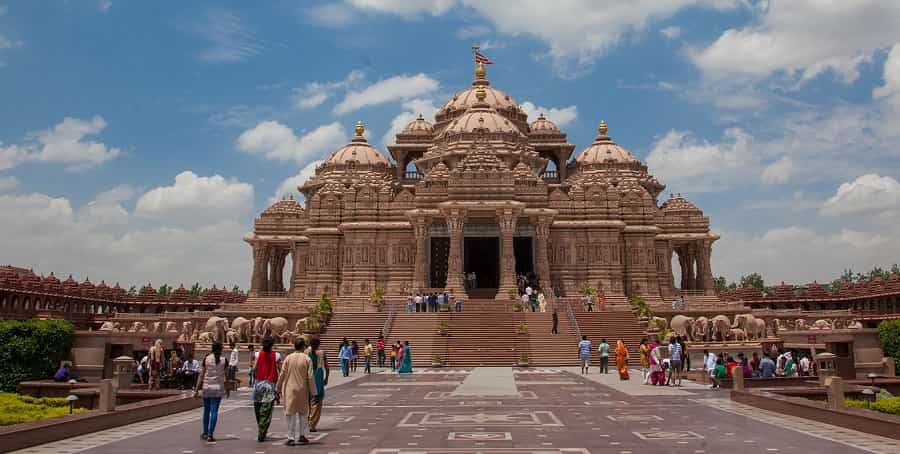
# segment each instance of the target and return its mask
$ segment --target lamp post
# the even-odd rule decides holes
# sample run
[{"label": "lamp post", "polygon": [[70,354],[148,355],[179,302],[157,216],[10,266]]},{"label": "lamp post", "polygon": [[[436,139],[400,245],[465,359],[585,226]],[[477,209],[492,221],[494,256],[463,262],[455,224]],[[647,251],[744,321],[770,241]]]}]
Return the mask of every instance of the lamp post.
[{"label": "lamp post", "polygon": [[873,402],[875,398],[875,393],[871,388],[867,388],[862,390],[862,394],[865,396],[866,404],[867,408],[870,408],[871,404],[871,402]]},{"label": "lamp post", "polygon": [[878,376],[874,373],[869,372],[871,373],[867,374],[867,378],[869,379],[872,386],[874,386],[874,381],[877,377]]},{"label": "lamp post", "polygon": [[79,400],[78,396],[74,395],[75,394],[72,394],[68,395],[66,399],[67,399],[69,406],[70,414],[73,414],[74,410],[74,405],[75,401]]}]

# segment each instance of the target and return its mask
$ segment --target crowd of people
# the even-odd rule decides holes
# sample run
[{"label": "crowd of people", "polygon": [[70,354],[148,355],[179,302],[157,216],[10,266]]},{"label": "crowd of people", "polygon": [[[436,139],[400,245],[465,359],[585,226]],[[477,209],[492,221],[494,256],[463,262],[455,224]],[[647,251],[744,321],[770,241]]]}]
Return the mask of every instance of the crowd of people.
[{"label": "crowd of people", "polygon": [[[620,380],[624,381],[630,379],[627,362],[629,358],[629,354],[627,349],[623,340],[619,339],[616,344],[615,353],[616,368],[619,375]],[[578,345],[578,352],[581,362],[581,374],[588,374],[591,362],[591,357],[593,349],[592,342],[584,334]],[[598,346],[597,350],[600,360],[600,374],[609,374],[608,366],[611,348],[604,337]]]},{"label": "crowd of people", "polygon": [[453,304],[453,310],[457,312],[462,312],[463,299],[458,296],[453,300],[448,292],[433,292],[429,293],[419,291],[414,294],[410,293],[407,297],[405,307],[406,313],[421,312],[430,312],[449,311],[451,300]]},{"label": "crowd of people", "polygon": [[365,339],[362,347],[354,340],[350,341],[346,338],[342,339],[339,348],[340,365],[343,377],[347,377],[356,372],[360,355],[363,359],[364,373],[371,374],[373,360],[378,367],[383,368],[387,367],[389,357],[390,369],[399,373],[412,373],[412,357],[409,341],[397,341],[388,348],[383,336],[379,335],[373,345],[369,339]]},{"label": "crowd of people", "polygon": [[191,353],[186,353],[183,348],[170,349],[167,353],[158,339],[145,355],[136,355],[134,359],[135,365],[134,369],[135,373],[134,381],[147,386],[149,390],[158,390],[163,387],[185,389],[193,386],[200,372],[201,364]]},{"label": "crowd of people", "polygon": [[763,353],[762,357],[754,351],[749,359],[743,353],[739,353],[735,356],[725,353],[714,354],[704,349],[704,369],[709,375],[712,382],[711,388],[720,388],[722,379],[731,378],[739,371],[744,378],[763,378],[770,379],[778,377],[795,377],[812,376],[816,374],[814,361],[805,353],[799,354],[799,360],[795,358],[795,353],[791,351],[780,351],[773,345],[770,350]]}]

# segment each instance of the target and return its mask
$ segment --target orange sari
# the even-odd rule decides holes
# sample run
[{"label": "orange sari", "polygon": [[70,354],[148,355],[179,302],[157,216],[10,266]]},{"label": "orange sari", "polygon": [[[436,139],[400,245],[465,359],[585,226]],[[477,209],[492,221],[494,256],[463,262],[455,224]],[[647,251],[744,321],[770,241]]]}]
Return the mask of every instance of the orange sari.
[{"label": "orange sari", "polygon": [[622,340],[618,340],[616,348],[616,363],[620,378],[620,380],[629,380],[629,376],[627,363],[628,357],[628,352]]}]

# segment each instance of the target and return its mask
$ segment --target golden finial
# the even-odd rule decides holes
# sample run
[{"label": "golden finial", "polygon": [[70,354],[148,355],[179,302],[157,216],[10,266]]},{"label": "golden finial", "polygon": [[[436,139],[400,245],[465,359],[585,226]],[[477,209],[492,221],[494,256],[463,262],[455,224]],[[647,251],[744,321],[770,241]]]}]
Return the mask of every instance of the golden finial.
[{"label": "golden finial", "polygon": [[486,77],[486,69],[483,63],[479,62],[476,63],[475,71],[475,75],[476,79],[481,80],[485,79]]},{"label": "golden finial", "polygon": [[598,129],[600,135],[607,135],[608,128],[606,122],[603,120],[601,120]]},{"label": "golden finial", "polygon": [[486,92],[484,88],[480,86],[478,87],[477,87],[475,91],[475,95],[478,101],[483,103],[486,97]]},{"label": "golden finial", "polygon": [[365,129],[364,125],[362,121],[358,121],[355,127],[355,132],[357,137],[362,137],[365,131]]}]

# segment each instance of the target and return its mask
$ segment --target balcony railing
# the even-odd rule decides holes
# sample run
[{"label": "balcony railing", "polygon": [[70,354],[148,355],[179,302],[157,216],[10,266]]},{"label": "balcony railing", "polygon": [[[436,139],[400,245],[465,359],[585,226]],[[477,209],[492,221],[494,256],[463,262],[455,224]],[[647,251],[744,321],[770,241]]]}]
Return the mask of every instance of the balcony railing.
[{"label": "balcony railing", "polygon": [[543,172],[541,176],[544,181],[550,183],[555,183],[560,181],[559,171],[555,170],[549,170],[544,172]]},{"label": "balcony railing", "polygon": [[422,179],[422,174],[416,171],[406,171],[403,176],[403,183],[414,184]]}]

